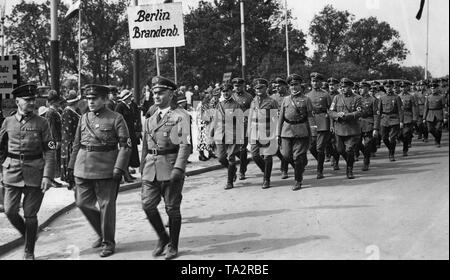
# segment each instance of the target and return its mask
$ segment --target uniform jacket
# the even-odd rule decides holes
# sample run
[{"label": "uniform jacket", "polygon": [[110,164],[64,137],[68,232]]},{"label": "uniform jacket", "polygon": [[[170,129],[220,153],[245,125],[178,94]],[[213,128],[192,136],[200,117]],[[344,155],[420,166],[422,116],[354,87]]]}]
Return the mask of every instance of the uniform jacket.
[{"label": "uniform jacket", "polygon": [[[15,115],[7,117],[3,123],[0,132],[0,156],[2,160],[3,174],[3,184],[19,187],[29,186],[32,187],[40,187],[43,177],[47,177],[52,180],[55,173],[55,151],[56,145],[52,138],[48,123],[46,119],[32,113],[28,117],[23,117],[17,113]],[[18,155],[22,154],[28,156],[42,155],[42,158],[33,160],[21,160],[8,157],[8,153]]]},{"label": "uniform jacket", "polygon": [[[335,96],[331,105],[330,110],[330,116],[334,119],[334,124],[335,134],[339,136],[355,136],[361,134],[361,129],[360,118],[362,115],[362,100],[361,96],[352,93],[347,95],[341,94]],[[344,119],[338,118],[338,113],[343,112],[345,113]]]},{"label": "uniform jacket", "polygon": [[418,108],[418,115],[421,119],[424,115],[424,109],[426,97],[425,92],[420,91],[416,91],[414,94]]},{"label": "uniform jacket", "polygon": [[307,95],[311,101],[313,108],[313,114],[317,127],[317,132],[326,131],[330,131],[330,120],[328,114],[328,110],[330,107],[332,102],[330,94],[325,91],[320,89],[318,90],[312,89]]},{"label": "uniform jacket", "polygon": [[435,118],[439,121],[442,121],[444,117],[444,110],[446,106],[447,102],[446,104],[445,96],[437,93],[435,94],[428,95],[425,102],[424,111],[424,119],[429,122],[433,122]]},{"label": "uniform jacket", "polygon": [[362,104],[361,108],[362,108],[361,114],[362,112],[361,121],[361,132],[363,133],[372,132],[374,128],[374,123],[378,116],[377,114],[378,106],[378,99],[369,95],[363,95],[362,98]]},{"label": "uniform jacket", "polygon": [[[190,127],[189,119],[185,115],[189,113],[180,108],[172,107],[158,123],[157,119],[158,111],[148,119],[145,120],[144,127],[141,170],[143,181],[157,181],[161,182],[170,180],[172,170],[175,168],[185,171],[188,158],[191,152]],[[169,150],[178,148],[178,152],[165,155],[154,155],[148,153],[151,149],[161,150]]]},{"label": "uniform jacket", "polygon": [[[312,113],[313,109],[313,106],[309,97],[301,94],[298,94],[285,97],[282,103],[278,125],[277,130],[277,136],[285,138],[299,138],[310,137],[311,133],[310,126],[315,125],[315,120]],[[291,124],[288,122],[301,122],[297,124]]]},{"label": "uniform jacket", "polygon": [[[250,143],[261,140],[276,139],[276,127],[278,123],[278,105],[276,101],[267,95],[263,97],[256,96],[252,102],[250,107],[248,121],[248,133],[249,137],[252,141]],[[265,128],[265,131],[260,131],[260,130]]]},{"label": "uniform jacket", "polygon": [[[217,109],[216,109],[211,128],[211,132],[210,136],[215,139],[215,142],[219,144],[242,144],[244,139],[244,115],[239,104],[231,97],[227,100],[221,101]],[[240,139],[240,141],[236,140]]]},{"label": "uniform jacket", "polygon": [[402,106],[402,102],[401,98],[393,93],[385,95],[381,96],[378,106],[377,115],[378,113],[377,121],[375,124],[375,129],[379,129],[381,125],[387,127],[389,126],[398,125],[404,121],[404,116]]},{"label": "uniform jacket", "polygon": [[[82,116],[77,128],[73,149],[69,164],[69,168],[74,170],[75,177],[87,179],[109,179],[113,177],[113,172],[115,168],[119,169],[123,171],[127,169],[131,150],[131,141],[126,123],[123,117],[118,113],[112,111],[105,107],[96,112],[88,112]],[[106,151],[89,151],[81,147],[83,146],[106,147],[104,146],[116,147],[116,150]],[[88,123],[91,128],[95,135],[88,129]]]},{"label": "uniform jacket", "polygon": [[418,119],[418,107],[417,100],[412,94],[408,93],[406,94],[401,94],[400,97],[402,101],[403,106],[404,118],[403,123],[406,124],[410,124],[417,121]]}]

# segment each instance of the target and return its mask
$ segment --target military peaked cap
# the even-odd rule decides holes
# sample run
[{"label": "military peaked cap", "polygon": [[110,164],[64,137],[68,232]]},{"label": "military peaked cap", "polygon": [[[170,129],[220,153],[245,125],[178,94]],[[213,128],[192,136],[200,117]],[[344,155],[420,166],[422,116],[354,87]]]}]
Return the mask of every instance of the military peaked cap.
[{"label": "military peaked cap", "polygon": [[371,86],[367,81],[363,80],[364,81],[361,81],[359,85],[361,86],[359,87],[370,87]]},{"label": "military peaked cap", "polygon": [[37,93],[37,85],[33,84],[26,84],[15,88],[12,92],[12,94],[14,98],[21,98],[32,97],[36,97]]},{"label": "military peaked cap", "polygon": [[154,91],[156,89],[169,90],[175,90],[177,89],[177,85],[171,80],[161,76],[156,76],[152,78],[151,83],[151,87]]},{"label": "military peaked cap", "polygon": [[110,90],[108,87],[101,85],[89,84],[84,87],[85,94],[86,98],[92,97],[96,98],[97,97],[106,97],[108,94]]},{"label": "military peaked cap", "polygon": [[232,78],[232,82],[233,86],[235,84],[241,85],[245,84],[245,80],[241,78],[237,77],[233,79]]},{"label": "military peaked cap", "polygon": [[221,85],[221,91],[228,91],[233,89],[231,84],[229,83],[225,83]]},{"label": "military peaked cap", "polygon": [[275,83],[280,84],[288,85],[286,81],[283,79],[279,77],[278,76],[275,80]]},{"label": "military peaked cap", "polygon": [[354,82],[351,80],[347,78],[342,78],[340,82],[341,86],[348,86],[352,87],[354,86]]},{"label": "military peaked cap", "polygon": [[258,79],[254,79],[253,83],[255,88],[259,88],[264,87],[262,86],[268,87],[269,83],[266,79],[262,78],[256,78]]},{"label": "military peaked cap", "polygon": [[302,83],[302,77],[297,74],[292,74],[287,78],[287,82],[290,86],[295,80],[295,82]]},{"label": "military peaked cap", "polygon": [[315,72],[311,73],[310,76],[311,80],[315,79],[319,80],[323,80],[324,78],[322,74]]},{"label": "military peaked cap", "polygon": [[339,80],[338,80],[333,77],[332,77],[328,79],[327,82],[329,85],[335,85],[339,84]]}]

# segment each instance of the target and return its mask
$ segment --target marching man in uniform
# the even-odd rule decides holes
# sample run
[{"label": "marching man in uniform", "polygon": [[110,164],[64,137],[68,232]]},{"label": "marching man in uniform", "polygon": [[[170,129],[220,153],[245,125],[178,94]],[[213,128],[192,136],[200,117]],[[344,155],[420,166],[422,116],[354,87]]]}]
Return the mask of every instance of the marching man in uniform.
[{"label": "marching man in uniform", "polygon": [[[37,215],[42,203],[45,193],[51,186],[55,171],[55,156],[56,144],[52,139],[48,122],[43,118],[33,113],[37,91],[37,85],[27,84],[12,90],[18,108],[17,113],[5,119],[0,131],[0,155],[3,170],[2,175],[5,188],[5,213],[9,221],[20,233],[25,239],[25,250],[24,259],[33,260],[38,227]],[[24,219],[18,214],[23,194],[23,209]]]},{"label": "marching man in uniform", "polygon": [[250,106],[250,110],[248,119],[249,125],[248,124],[249,138],[253,159],[264,175],[262,189],[270,188],[270,183],[273,164],[273,155],[277,154],[278,147],[275,133],[272,135],[277,124],[278,118],[278,103],[268,95],[268,88],[269,82],[262,78],[254,79],[254,86],[256,91],[256,95]]},{"label": "marching man in uniform", "polygon": [[431,91],[430,95],[426,97],[424,113],[424,118],[423,123],[427,123],[428,131],[434,136],[437,147],[441,147],[441,141],[445,111],[447,104],[445,96],[440,94],[439,89],[439,82],[436,80],[432,80],[430,87]]},{"label": "marching man in uniform", "polygon": [[[165,253],[165,259],[169,260],[178,257],[178,247],[182,216],[180,210],[187,161],[191,151],[190,128],[190,123],[185,110],[178,107],[171,101],[175,98],[176,83],[166,78],[157,76],[152,79],[151,83],[155,104],[159,108],[150,118],[145,120],[144,129],[141,167],[142,181],[142,201],[143,209],[150,223],[156,232],[159,238],[157,245],[152,254],[156,257]],[[167,234],[157,207],[161,200],[161,196],[164,200],[165,207],[169,220],[169,234]]]},{"label": "marching man in uniform", "polygon": [[287,82],[290,86],[291,95],[285,98],[282,103],[277,130],[277,136],[279,144],[281,144],[281,152],[284,158],[294,165],[295,173],[295,185],[291,187],[293,191],[299,191],[302,187],[304,170],[307,164],[307,154],[309,147],[311,135],[311,130],[310,126],[315,126],[315,120],[312,114],[313,110],[313,106],[310,99],[305,94],[301,84],[302,80],[298,74],[293,74],[288,77]]},{"label": "marching man in uniform", "polygon": [[[100,257],[107,257],[115,253],[116,201],[120,182],[128,163],[131,152],[131,143],[127,126],[122,116],[118,113],[112,111],[106,107],[109,89],[105,86],[95,85],[85,85],[85,92],[90,112],[84,114],[81,118],[78,125],[73,146],[73,150],[68,167],[69,179],[69,184],[76,184],[76,204],[96,232],[99,238],[91,247],[96,248],[102,247]],[[100,205],[100,210],[96,208],[96,203]]]},{"label": "marching man in uniform", "polygon": [[[215,111],[210,137],[216,142],[218,154],[218,159],[221,164],[228,169],[227,183],[225,187],[225,191],[231,189],[235,186],[233,184],[236,178],[236,157],[240,151],[240,147],[244,142],[244,115],[239,104],[233,99],[232,85],[228,84],[223,84],[221,87],[222,96],[224,100],[220,102],[218,107]],[[236,122],[234,121],[234,117],[236,117]],[[239,112],[241,112],[240,117]]]},{"label": "marching man in uniform", "polygon": [[389,158],[391,162],[395,162],[395,150],[398,137],[402,128],[403,130],[403,120],[404,118],[402,106],[402,102],[400,97],[396,95],[393,89],[395,83],[391,80],[387,80],[384,86],[387,92],[386,95],[382,95],[380,98],[377,112],[378,116],[377,121],[375,124],[375,130],[380,130],[381,135],[384,142],[389,151]]},{"label": "marching man in uniform", "polygon": [[357,146],[360,141],[361,131],[360,122],[362,101],[360,96],[353,93],[351,88],[354,86],[354,82],[344,77],[341,81],[341,85],[343,89],[343,92],[334,98],[330,108],[330,115],[336,123],[334,123],[337,146],[339,153],[343,156],[347,163],[347,168],[346,173],[348,179],[354,179],[353,168]]},{"label": "marching man in uniform", "polygon": [[418,106],[416,102],[416,98],[409,92],[411,84],[409,82],[403,81],[400,85],[401,92],[400,97],[402,101],[404,114],[404,125],[402,130],[400,133],[400,139],[403,143],[403,156],[407,156],[408,154],[409,147],[411,144],[413,136],[413,130],[418,118]]},{"label": "marching man in uniform", "polygon": [[369,92],[370,85],[367,81],[360,82],[360,92],[362,99],[361,133],[362,139],[361,146],[360,151],[361,150],[364,156],[364,161],[362,171],[369,171],[370,160],[371,154],[375,151],[376,147],[375,138],[378,132],[374,130],[374,124],[377,117],[378,101],[375,97],[371,96]]},{"label": "marching man in uniform", "polygon": [[328,114],[328,110],[331,105],[331,97],[327,92],[321,89],[321,83],[323,79],[322,75],[314,72],[310,74],[312,89],[307,95],[311,101],[313,106],[313,115],[317,126],[314,130],[312,141],[310,149],[311,154],[315,157],[318,163],[317,168],[317,179],[323,179],[324,177],[323,173],[325,158],[325,150],[331,136],[330,129],[330,120]]}]

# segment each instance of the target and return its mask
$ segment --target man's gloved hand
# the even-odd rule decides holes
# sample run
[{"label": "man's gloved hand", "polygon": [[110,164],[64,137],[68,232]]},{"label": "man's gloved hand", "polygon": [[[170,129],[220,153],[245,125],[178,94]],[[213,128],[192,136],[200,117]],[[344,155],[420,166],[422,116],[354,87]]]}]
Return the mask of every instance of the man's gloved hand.
[{"label": "man's gloved hand", "polygon": [[178,168],[174,168],[171,173],[171,181],[172,183],[176,183],[182,180],[184,176],[184,171]]},{"label": "man's gloved hand", "polygon": [[117,168],[115,168],[113,172],[113,180],[119,182],[121,181],[123,173],[122,170],[121,170]]}]

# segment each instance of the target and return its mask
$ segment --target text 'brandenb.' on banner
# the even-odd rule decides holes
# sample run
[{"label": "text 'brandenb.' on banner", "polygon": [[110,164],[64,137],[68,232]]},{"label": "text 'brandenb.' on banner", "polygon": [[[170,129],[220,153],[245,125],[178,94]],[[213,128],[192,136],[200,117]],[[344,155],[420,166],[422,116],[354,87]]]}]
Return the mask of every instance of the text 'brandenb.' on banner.
[{"label": "text 'brandenb.' on banner", "polygon": [[182,2],[177,3],[159,4],[151,5],[133,6],[128,8],[128,15],[130,39],[131,49],[138,49],[161,48],[185,46],[185,44],[182,8]]}]

